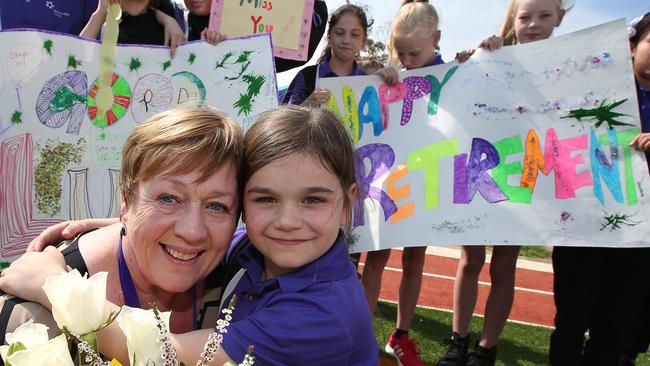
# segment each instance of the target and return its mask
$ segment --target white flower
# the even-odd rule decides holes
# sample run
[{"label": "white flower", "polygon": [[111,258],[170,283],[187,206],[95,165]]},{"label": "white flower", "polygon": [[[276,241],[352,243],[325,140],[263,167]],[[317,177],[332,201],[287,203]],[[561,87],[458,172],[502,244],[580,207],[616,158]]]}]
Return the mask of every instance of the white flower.
[{"label": "white flower", "polygon": [[[5,340],[9,345],[19,342],[28,349],[30,349],[37,345],[48,343],[48,335],[47,331],[48,327],[42,324],[36,323],[33,323],[32,318],[25,323],[16,328],[14,332],[6,333]],[[7,352],[10,346],[4,345],[0,347],[0,354],[3,360],[7,360]]]},{"label": "white flower", "polygon": [[[163,362],[161,348],[162,342],[159,341],[159,329],[153,311],[123,306],[116,319],[127,339],[127,346],[132,366],[149,365],[154,364],[162,366]],[[159,314],[168,333],[169,330],[169,321],[171,312],[160,312]]]},{"label": "white flower", "polygon": [[73,271],[53,273],[49,275],[43,286],[44,291],[52,305],[52,314],[60,329],[66,327],[69,331],[81,336],[98,328],[106,321],[105,309],[107,272],[99,272],[88,278],[82,276],[75,268]]},{"label": "white flower", "polygon": [[24,350],[17,351],[8,356],[7,361],[13,366],[48,366],[52,365],[63,366],[74,366],[73,362],[68,349],[68,344],[65,335],[62,334],[43,344],[36,344],[31,347]]}]

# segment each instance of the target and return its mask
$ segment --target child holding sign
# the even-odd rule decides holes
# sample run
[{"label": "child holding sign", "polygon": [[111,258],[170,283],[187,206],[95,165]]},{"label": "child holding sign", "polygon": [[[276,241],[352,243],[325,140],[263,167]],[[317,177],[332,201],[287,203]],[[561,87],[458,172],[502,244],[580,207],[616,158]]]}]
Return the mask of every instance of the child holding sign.
[{"label": "child holding sign", "polygon": [[[517,259],[521,246],[494,246],[490,267],[491,285],[485,309],[485,318],[483,331],[474,351],[468,354],[469,339],[468,335],[470,322],[477,299],[479,276],[486,258],[486,246],[463,246],[454,288],[453,315],[453,330],[448,341],[448,350],[438,363],[439,366],[494,365],[496,358],[496,345],[511,310],[514,297],[515,275]],[[482,41],[478,46],[490,50],[495,50],[504,45],[521,44],[549,38],[555,27],[559,26],[568,7],[560,0],[511,0],[499,36],[492,36]],[[470,50],[459,54],[459,60],[464,60],[475,51]]]},{"label": "child holding sign", "polygon": [[318,64],[306,67],[299,72],[291,82],[281,104],[304,105],[318,105],[326,103],[330,97],[330,91],[317,88],[317,78],[366,75],[356,64],[357,55],[365,44],[367,39],[368,29],[370,25],[363,9],[351,4],[347,4],[338,8],[331,16],[329,22],[329,28],[327,33],[328,45]]},{"label": "child holding sign", "polygon": [[[391,36],[388,42],[389,54],[392,64],[400,65],[407,69],[412,69],[435,65],[443,63],[441,56],[436,50],[441,34],[438,28],[438,16],[435,8],[426,1],[416,1],[408,0],[403,2],[392,22]],[[423,366],[424,364],[419,357],[419,352],[415,344],[408,335],[416,308],[420,291],[426,247],[407,247],[402,251],[402,265],[403,273],[400,285],[397,320],[397,326],[390,336],[388,344],[384,347],[386,351],[397,359],[400,365],[407,366]],[[390,255],[391,249],[368,252],[362,277],[363,282],[371,312],[375,311],[381,285],[382,274]],[[388,67],[377,72],[388,84],[393,84],[398,81],[398,74],[394,68]]]}]

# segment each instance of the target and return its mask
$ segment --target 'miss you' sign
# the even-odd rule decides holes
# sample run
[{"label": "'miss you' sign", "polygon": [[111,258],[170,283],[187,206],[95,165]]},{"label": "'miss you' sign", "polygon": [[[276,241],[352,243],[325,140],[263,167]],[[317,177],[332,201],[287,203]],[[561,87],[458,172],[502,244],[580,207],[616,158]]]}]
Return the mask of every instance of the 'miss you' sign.
[{"label": "'miss you' sign", "polygon": [[568,35],[491,52],[480,50],[465,64],[453,63],[401,72],[397,85],[386,85],[376,76],[320,79],[320,85],[333,93],[326,107],[335,112],[348,128],[357,146],[357,177],[363,202],[354,211],[354,251],[405,246],[463,244],[605,246],[611,247],[648,246],[650,202],[650,189],[648,169],[642,153],[630,148],[629,143],[640,132],[636,92],[624,21],[617,21]]}]

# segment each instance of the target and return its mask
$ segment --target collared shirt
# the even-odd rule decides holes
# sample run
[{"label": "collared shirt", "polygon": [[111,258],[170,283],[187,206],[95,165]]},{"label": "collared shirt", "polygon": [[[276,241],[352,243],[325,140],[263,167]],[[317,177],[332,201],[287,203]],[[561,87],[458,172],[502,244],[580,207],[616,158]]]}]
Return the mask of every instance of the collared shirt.
[{"label": "collared shirt", "polygon": [[[253,345],[256,362],[262,365],[378,365],[378,347],[373,329],[366,299],[355,269],[348,256],[347,246],[340,236],[329,251],[313,262],[287,274],[261,281],[264,270],[264,256],[251,245],[242,251],[238,258],[246,271],[234,289],[237,299],[231,322],[224,337],[222,348],[236,362],[241,362],[249,345]],[[231,294],[225,303],[230,303]]]},{"label": "collared shirt", "polygon": [[437,65],[444,64],[444,60],[443,62],[440,52],[436,52],[436,56],[434,60],[427,64],[421,67],[425,67]]},{"label": "collared shirt", "polygon": [[325,60],[317,65],[308,66],[299,71],[290,84],[287,91],[282,101],[282,104],[299,105],[303,103],[305,99],[311,95],[315,89],[316,81],[316,68],[318,71],[318,78],[322,78],[346,76],[358,76],[367,75],[358,66],[356,62],[354,62],[352,72],[347,75],[338,75],[332,70],[328,60]]},{"label": "collared shirt", "polygon": [[69,34],[78,35],[86,24],[97,7],[98,0],[58,0],[54,1],[36,0],[2,0],[0,3],[0,16],[3,29],[26,28],[31,28],[52,31]]},{"label": "collared shirt", "polygon": [[[650,90],[646,89],[637,83],[637,92],[642,132],[650,132]],[[646,151],[645,153],[649,171],[650,171],[650,151]]]}]

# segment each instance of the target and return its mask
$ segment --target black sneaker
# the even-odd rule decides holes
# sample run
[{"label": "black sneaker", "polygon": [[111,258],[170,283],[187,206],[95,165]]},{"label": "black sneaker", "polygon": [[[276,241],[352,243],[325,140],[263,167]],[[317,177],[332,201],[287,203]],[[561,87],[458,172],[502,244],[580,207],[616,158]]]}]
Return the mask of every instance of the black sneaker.
[{"label": "black sneaker", "polygon": [[449,345],[445,354],[438,362],[436,366],[464,366],[467,359],[468,348],[469,340],[469,336],[462,337],[456,332],[452,332],[449,338],[445,339],[445,344]]},{"label": "black sneaker", "polygon": [[494,366],[496,358],[496,346],[489,348],[485,348],[481,346],[477,343],[474,351],[468,354],[466,366]]}]

